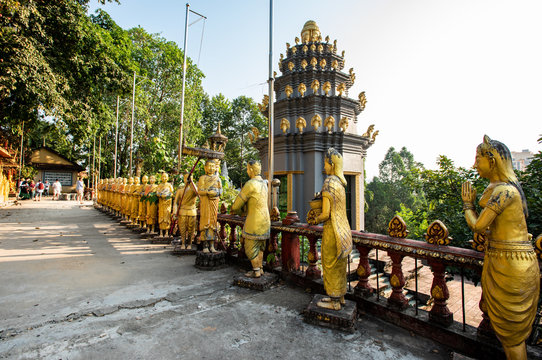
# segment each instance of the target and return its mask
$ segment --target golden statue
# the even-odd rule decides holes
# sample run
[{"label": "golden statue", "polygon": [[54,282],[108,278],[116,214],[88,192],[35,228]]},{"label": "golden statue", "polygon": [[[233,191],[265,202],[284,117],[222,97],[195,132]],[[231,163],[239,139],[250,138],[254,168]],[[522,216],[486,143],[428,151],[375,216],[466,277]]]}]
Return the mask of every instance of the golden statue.
[{"label": "golden statue", "polygon": [[131,190],[131,194],[130,211],[129,216],[132,223],[137,224],[138,213],[139,209],[139,198],[140,184],[140,180],[139,176],[138,176],[134,178],[134,183],[132,186]]},{"label": "golden statue", "polygon": [[157,178],[152,174],[149,179],[149,182],[146,186],[144,195],[146,200],[146,219],[147,233],[149,234],[155,232],[155,225],[157,221],[158,213],[158,197],[156,193],[157,186],[155,183]]},{"label": "golden statue", "polygon": [[306,121],[303,117],[299,117],[296,121],[296,128],[299,130],[299,134],[303,134],[303,131],[306,126]]},{"label": "golden statue", "polygon": [[214,244],[217,234],[217,218],[219,206],[219,202],[222,191],[222,184],[220,178],[217,173],[217,160],[213,159],[208,159],[205,164],[205,175],[203,175],[199,178],[197,187],[200,198],[200,217],[199,221],[200,241],[204,241],[203,252],[215,252]]},{"label": "golden statue", "polygon": [[247,257],[251,262],[253,270],[245,274],[245,276],[257,278],[263,275],[263,256],[267,240],[270,235],[270,217],[268,207],[268,190],[267,183],[261,178],[261,165],[259,161],[250,160],[247,165],[247,172],[250,179],[243,187],[241,191],[237,196],[231,208],[231,212],[240,215],[246,215],[242,233],[244,244],[245,253]]},{"label": "golden statue", "polygon": [[123,220],[125,216],[125,189],[129,180],[126,178],[121,178],[120,184],[119,185],[117,189],[119,195],[118,196],[119,202],[118,206],[119,210],[119,217],[120,215]]},{"label": "golden statue", "polygon": [[346,275],[348,256],[352,249],[352,236],[346,213],[346,201],[345,188],[347,184],[343,174],[343,159],[341,154],[333,148],[329,148],[326,153],[324,163],[324,169],[327,176],[324,182],[321,193],[322,205],[321,210],[311,209],[307,216],[308,224],[315,225],[324,222],[321,249],[324,288],[329,297],[318,302],[316,306],[336,310],[341,310],[341,304],[345,303],[344,297],[347,288]]},{"label": "golden statue", "polygon": [[119,216],[120,208],[120,196],[119,189],[121,185],[122,181],[122,177],[121,179],[120,177],[115,180],[113,188],[113,206],[114,212],[116,216]]},{"label": "golden statue", "polygon": [[139,224],[141,228],[146,228],[146,209],[147,207],[145,194],[147,186],[148,180],[149,180],[147,175],[144,175],[141,180],[141,186],[139,187],[138,202],[138,215],[137,219]]},{"label": "golden statue", "polygon": [[467,224],[476,233],[486,233],[488,241],[485,254],[481,280],[483,293],[483,298],[492,327],[503,346],[507,359],[527,359],[525,340],[529,337],[536,313],[540,287],[539,265],[527,231],[526,219],[528,212],[526,198],[513,170],[510,151],[504,144],[484,136],[483,143],[478,146],[474,165],[481,177],[489,179],[490,183],[480,198],[479,205],[483,208],[479,216],[475,210],[476,192],[469,181],[462,185],[462,196]]},{"label": "golden statue", "polygon": [[123,194],[123,217],[126,221],[130,221],[131,205],[131,192],[134,181],[134,177],[129,177],[125,186]]},{"label": "golden statue", "polygon": [[313,116],[311,120],[311,126],[313,126],[315,131],[317,131],[319,127],[320,127],[322,123],[322,118],[320,117],[321,116],[317,114]]},{"label": "golden statue", "polygon": [[330,135],[333,131],[333,129],[335,122],[335,120],[333,116],[328,116],[325,120],[324,126],[328,129],[328,133],[330,133]]},{"label": "golden statue", "polygon": [[158,207],[158,220],[160,237],[166,237],[168,233],[171,223],[171,211],[173,191],[174,191],[172,184],[168,182],[169,177],[167,173],[162,172],[161,177],[161,183],[157,186],[156,191],[159,200]]},{"label": "golden statue", "polygon": [[303,97],[306,91],[306,85],[304,83],[300,83],[298,87],[298,90],[301,95],[301,97]]},{"label": "golden statue", "polygon": [[313,91],[313,92],[315,95],[318,91],[320,87],[320,84],[318,80],[316,79],[315,79],[312,81],[310,86]]},{"label": "golden statue", "polygon": [[284,134],[286,134],[290,128],[290,123],[288,119],[286,118],[282,118],[281,120],[280,127]]},{"label": "golden statue", "polygon": [[177,221],[178,227],[180,233],[181,249],[190,249],[196,234],[196,215],[197,217],[196,201],[198,197],[198,189],[189,177],[187,172],[184,176],[184,185],[179,188],[176,194],[173,209],[173,214]]},{"label": "golden statue", "polygon": [[288,98],[292,95],[293,91],[292,87],[290,85],[286,85],[285,90],[285,92]]}]

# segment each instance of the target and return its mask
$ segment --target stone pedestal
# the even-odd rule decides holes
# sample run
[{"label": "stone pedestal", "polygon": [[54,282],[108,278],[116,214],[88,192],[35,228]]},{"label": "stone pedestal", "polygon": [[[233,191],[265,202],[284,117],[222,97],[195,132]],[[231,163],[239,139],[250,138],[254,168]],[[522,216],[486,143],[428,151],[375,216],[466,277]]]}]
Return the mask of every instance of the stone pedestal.
[{"label": "stone pedestal", "polygon": [[133,228],[132,227],[132,231],[136,233],[143,233],[147,231],[147,229],[142,227],[138,227],[140,226]]},{"label": "stone pedestal", "polygon": [[121,220],[120,223],[120,225],[125,226],[129,225],[130,223],[131,225],[131,221],[129,220]]},{"label": "stone pedestal", "polygon": [[133,229],[138,228],[139,226],[139,225],[132,222],[132,223],[125,225],[128,227],[126,228]]},{"label": "stone pedestal", "polygon": [[210,253],[205,253],[202,251],[197,251],[196,254],[195,267],[202,270],[217,270],[226,266],[225,257],[225,252],[221,251]]},{"label": "stone pedestal", "polygon": [[157,236],[159,234],[155,233],[148,233],[144,232],[146,233],[141,233],[140,236],[141,238],[146,239],[151,239]]},{"label": "stone pedestal", "polygon": [[177,239],[174,239],[171,243],[172,247],[173,245],[172,255],[181,255],[179,256],[188,255],[194,255],[196,254],[196,250],[192,248],[192,244],[186,249],[182,249],[181,246],[181,241]]},{"label": "stone pedestal", "polygon": [[322,298],[327,297],[326,295],[316,294],[303,313],[305,322],[328,328],[349,332],[354,332],[355,328],[355,323],[357,315],[356,306],[355,302],[347,300],[340,310],[334,310],[321,308],[316,305]]},{"label": "stone pedestal", "polygon": [[274,284],[278,281],[278,275],[271,273],[266,273],[258,278],[253,278],[242,275],[235,276],[233,282],[235,286],[243,287],[255,290],[264,291],[270,288]]},{"label": "stone pedestal", "polygon": [[169,236],[163,237],[157,235],[151,239],[151,243],[156,244],[169,244],[173,241],[173,237]]}]

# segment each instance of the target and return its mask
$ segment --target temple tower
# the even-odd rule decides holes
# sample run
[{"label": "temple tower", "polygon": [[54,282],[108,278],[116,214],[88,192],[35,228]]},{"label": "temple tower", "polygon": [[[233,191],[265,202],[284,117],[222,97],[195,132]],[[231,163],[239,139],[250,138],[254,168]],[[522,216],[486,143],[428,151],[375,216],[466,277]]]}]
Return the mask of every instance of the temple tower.
[{"label": "temple tower", "polygon": [[[286,44],[286,53],[280,55],[279,68],[282,74],[275,79],[274,128],[274,177],[281,179],[280,200],[280,211],[295,210],[302,221],[306,221],[306,215],[309,209],[309,202],[316,192],[320,191],[325,178],[324,167],[324,152],[330,147],[336,148],[344,156],[344,172],[348,183],[347,190],[347,211],[352,229],[364,229],[364,223],[364,162],[366,151],[373,143],[377,132],[373,133],[374,126],[360,124],[358,117],[365,107],[366,103],[365,92],[360,93],[357,99],[348,98],[348,92],[356,80],[352,67],[347,73],[342,71],[345,66],[344,50],[341,55],[337,55],[337,40],[330,44],[328,36],[323,40],[317,24],[313,21],[307,21],[301,32],[301,40],[295,37],[295,45]],[[260,153],[264,170],[267,171],[267,139],[261,139],[254,144]],[[267,96],[259,108],[268,117]],[[360,134],[362,128],[368,129],[364,134]]]}]

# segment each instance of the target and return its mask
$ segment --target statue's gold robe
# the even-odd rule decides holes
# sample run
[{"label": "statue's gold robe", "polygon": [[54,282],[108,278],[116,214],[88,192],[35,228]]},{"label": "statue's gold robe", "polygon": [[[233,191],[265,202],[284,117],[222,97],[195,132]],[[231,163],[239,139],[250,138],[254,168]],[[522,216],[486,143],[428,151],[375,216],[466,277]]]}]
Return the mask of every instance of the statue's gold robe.
[{"label": "statue's gold robe", "polygon": [[171,223],[171,212],[173,188],[172,184],[165,182],[167,183],[162,183],[157,187],[156,192],[159,198],[158,211],[158,222],[160,230],[169,230]]},{"label": "statue's gold robe", "polygon": [[[493,210],[498,215],[489,227],[488,242],[482,274],[482,282],[483,296],[491,324],[497,336],[503,345],[510,346],[517,346],[528,338],[536,314],[540,283],[539,265],[528,235],[522,204],[522,199],[517,189],[511,184],[502,183],[488,186],[479,203],[484,208]],[[513,227],[509,224],[518,224]]]},{"label": "statue's gold robe", "polygon": [[216,191],[216,196],[212,196],[206,195],[200,196],[200,219],[199,223],[200,237],[201,241],[206,241],[215,240],[218,226],[217,225],[217,218],[219,206],[220,195],[222,190],[222,186],[220,178],[218,175],[203,175],[199,178],[197,186],[199,190],[212,191]]},{"label": "statue's gold robe", "polygon": [[346,294],[347,286],[346,275],[348,256],[352,249],[352,236],[346,213],[346,204],[345,189],[339,178],[334,175],[330,175],[325,180],[322,189],[322,197],[329,199],[330,205],[330,217],[324,222],[321,249],[324,287],[327,294],[331,297],[340,297]]}]

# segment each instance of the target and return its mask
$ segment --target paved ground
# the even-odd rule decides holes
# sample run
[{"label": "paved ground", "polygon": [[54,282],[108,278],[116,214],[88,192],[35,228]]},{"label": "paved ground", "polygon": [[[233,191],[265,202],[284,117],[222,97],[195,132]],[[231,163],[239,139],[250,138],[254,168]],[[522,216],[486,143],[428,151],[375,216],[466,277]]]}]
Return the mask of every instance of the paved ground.
[{"label": "paved ground", "polygon": [[263,293],[231,286],[232,277],[240,271],[232,267],[213,272],[200,271],[194,268],[194,256],[180,258],[171,255],[164,245],[151,245],[92,208],[90,202],[83,205],[73,202],[45,200],[41,202],[24,201],[21,206],[0,209],[0,358],[21,359],[221,359],[225,358],[248,359],[447,359],[451,356],[448,350],[432,342],[364,314],[359,319],[357,331],[351,335],[305,324],[300,314],[312,297],[298,289],[281,284]]}]

